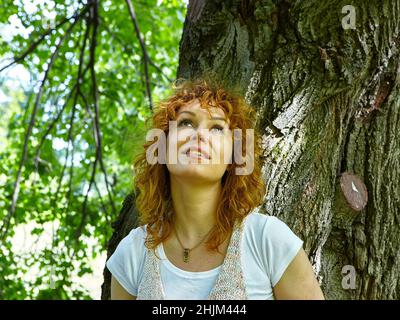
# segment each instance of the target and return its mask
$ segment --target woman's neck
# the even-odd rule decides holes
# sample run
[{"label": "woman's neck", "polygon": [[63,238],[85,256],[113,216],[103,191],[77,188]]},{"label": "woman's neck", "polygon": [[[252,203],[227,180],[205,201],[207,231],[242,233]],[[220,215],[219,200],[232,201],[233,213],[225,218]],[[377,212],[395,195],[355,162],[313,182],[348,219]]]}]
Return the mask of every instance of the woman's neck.
[{"label": "woman's neck", "polygon": [[220,181],[212,182],[207,182],[197,183],[188,179],[182,179],[179,177],[171,177],[171,192],[173,207],[173,211],[175,228],[179,234],[179,237],[188,247],[196,245],[216,224],[216,211],[220,198],[222,187]]}]

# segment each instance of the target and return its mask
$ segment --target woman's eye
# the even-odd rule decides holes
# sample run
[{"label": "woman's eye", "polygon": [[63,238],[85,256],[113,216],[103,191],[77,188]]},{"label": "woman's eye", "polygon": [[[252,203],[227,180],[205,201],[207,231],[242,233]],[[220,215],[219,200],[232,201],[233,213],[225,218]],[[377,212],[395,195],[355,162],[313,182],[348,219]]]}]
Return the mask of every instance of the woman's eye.
[{"label": "woman's eye", "polygon": [[182,120],[178,123],[178,126],[180,126],[186,123],[190,123],[191,125],[192,122],[190,120],[186,119]]},{"label": "woman's eye", "polygon": [[[192,121],[188,119],[184,119],[178,122],[178,127],[184,126],[189,125],[187,124],[193,125]],[[222,126],[218,125],[214,125],[211,129],[212,130],[216,129],[219,132],[223,132],[224,128]]]},{"label": "woman's eye", "polygon": [[212,129],[216,128],[219,132],[223,132],[224,127],[223,129],[223,127],[219,125],[216,125],[212,127]]}]

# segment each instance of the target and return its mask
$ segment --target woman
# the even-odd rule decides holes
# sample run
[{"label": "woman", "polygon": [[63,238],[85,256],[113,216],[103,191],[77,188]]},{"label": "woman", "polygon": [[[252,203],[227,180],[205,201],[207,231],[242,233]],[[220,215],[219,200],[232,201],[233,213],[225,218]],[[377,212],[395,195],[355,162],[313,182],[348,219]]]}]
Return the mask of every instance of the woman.
[{"label": "woman", "polygon": [[[136,202],[141,226],[132,230],[120,243],[106,264],[112,275],[110,299],[325,299],[306,254],[302,247],[303,242],[278,218],[256,212],[265,195],[265,186],[261,173],[261,156],[260,135],[254,130],[255,114],[252,108],[238,95],[228,91],[208,80],[184,81],[175,90],[169,98],[159,104],[153,118],[153,126],[166,135],[166,147],[162,146],[162,136],[158,137],[159,147],[150,160],[155,141],[148,141],[144,146],[144,151],[135,162],[135,186],[138,192]],[[231,132],[236,129],[243,130],[241,137]],[[246,157],[242,161],[243,150]]]}]

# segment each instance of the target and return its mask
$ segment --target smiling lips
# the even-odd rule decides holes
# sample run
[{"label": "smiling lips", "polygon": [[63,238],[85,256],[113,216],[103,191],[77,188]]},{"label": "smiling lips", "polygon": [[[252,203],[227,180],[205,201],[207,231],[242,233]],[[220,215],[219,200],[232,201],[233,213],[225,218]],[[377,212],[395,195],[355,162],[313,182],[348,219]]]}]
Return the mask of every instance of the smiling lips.
[{"label": "smiling lips", "polygon": [[208,153],[199,147],[190,147],[186,150],[185,154],[188,156],[200,158],[203,158],[210,159],[210,157]]}]

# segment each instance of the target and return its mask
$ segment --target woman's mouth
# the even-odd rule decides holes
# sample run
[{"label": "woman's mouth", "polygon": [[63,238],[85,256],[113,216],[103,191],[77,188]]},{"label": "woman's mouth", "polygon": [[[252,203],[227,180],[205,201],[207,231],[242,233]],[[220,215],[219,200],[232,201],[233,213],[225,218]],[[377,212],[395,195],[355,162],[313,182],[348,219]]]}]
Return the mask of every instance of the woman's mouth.
[{"label": "woman's mouth", "polygon": [[210,160],[211,158],[208,152],[204,149],[198,146],[192,146],[194,145],[187,147],[185,154],[188,158],[199,159],[203,159]]},{"label": "woman's mouth", "polygon": [[201,152],[193,150],[189,150],[186,152],[186,156],[190,158],[199,159],[207,159],[208,161],[208,157],[204,156]]}]

